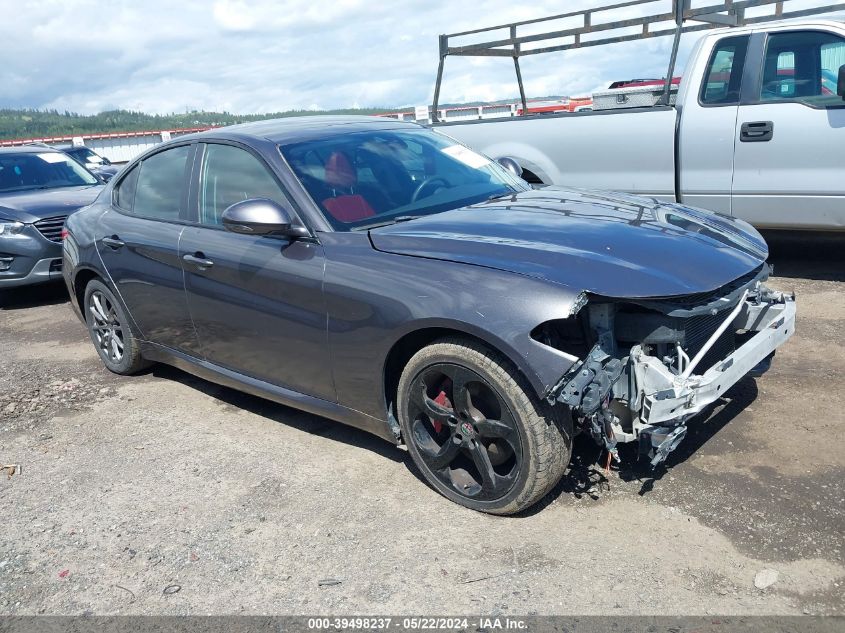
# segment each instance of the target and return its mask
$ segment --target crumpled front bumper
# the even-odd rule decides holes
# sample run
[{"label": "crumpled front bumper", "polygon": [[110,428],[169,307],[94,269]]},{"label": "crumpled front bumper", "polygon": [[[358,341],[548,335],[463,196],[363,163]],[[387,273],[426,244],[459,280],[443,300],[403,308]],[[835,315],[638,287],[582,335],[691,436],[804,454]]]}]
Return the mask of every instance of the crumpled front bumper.
[{"label": "crumpled front bumper", "polygon": [[[693,358],[689,358],[678,341],[675,345],[675,354],[659,357],[645,353],[644,345],[635,345],[622,355],[609,353],[599,340],[585,359],[571,368],[550,394],[549,403],[562,403],[574,413],[582,430],[588,431],[597,443],[602,444],[618,461],[617,443],[639,442],[641,455],[647,455],[655,467],[685,438],[688,420],[716,401],[747,374],[758,376],[767,369],[775,352],[794,332],[796,310],[794,295],[772,291],[755,280],[754,285],[746,287],[736,299],[723,319]],[[723,335],[740,344],[733,352],[717,361],[704,360]]]},{"label": "crumpled front bumper", "polygon": [[754,334],[731,354],[701,374],[693,374],[686,377],[674,373],[655,357],[646,355],[638,348],[632,350],[631,360],[640,401],[640,423],[647,425],[664,425],[682,421],[698,413],[721,397],[728,389],[770,357],[794,332],[796,309],[794,297],[780,293],[771,293],[763,300],[747,297],[730,327]]}]

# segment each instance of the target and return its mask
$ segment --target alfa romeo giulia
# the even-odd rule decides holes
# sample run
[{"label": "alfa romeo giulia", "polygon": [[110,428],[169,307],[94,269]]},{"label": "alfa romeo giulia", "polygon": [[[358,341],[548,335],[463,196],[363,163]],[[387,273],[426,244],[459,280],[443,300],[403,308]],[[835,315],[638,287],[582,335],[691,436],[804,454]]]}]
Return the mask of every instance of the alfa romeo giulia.
[{"label": "alfa romeo giulia", "polygon": [[314,116],[253,123],[184,136],[154,148],[127,165],[92,205],[67,219],[63,273],[75,307],[106,367],[119,374],[134,374],[154,361],[172,364],[201,377],[370,431],[406,448],[431,487],[468,508],[499,514],[517,513],[543,497],[559,480],[569,464],[573,433],[587,432],[615,459],[618,442],[637,442],[641,458],[658,466],[683,438],[689,422],[742,377],[761,374],[794,329],[795,297],[767,288],[767,245],[750,225],[730,217],[627,195],[555,188],[531,189],[512,160],[498,164],[434,130],[384,118]]}]

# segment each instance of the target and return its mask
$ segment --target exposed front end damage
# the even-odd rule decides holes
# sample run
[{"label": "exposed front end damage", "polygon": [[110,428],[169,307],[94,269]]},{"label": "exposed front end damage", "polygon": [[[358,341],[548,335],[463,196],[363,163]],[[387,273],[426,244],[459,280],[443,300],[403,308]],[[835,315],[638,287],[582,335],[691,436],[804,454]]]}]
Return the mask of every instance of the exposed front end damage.
[{"label": "exposed front end damage", "polygon": [[657,467],[684,439],[688,421],[720,398],[730,387],[747,375],[759,376],[767,370],[777,348],[794,333],[795,309],[794,296],[771,290],[763,284],[771,270],[765,266],[713,292],[689,296],[641,300],[625,300],[590,297],[582,311],[562,328],[571,341],[575,330],[580,328],[589,349],[547,395],[550,402],[568,406],[580,426],[617,459],[617,443],[639,442],[639,453]]}]

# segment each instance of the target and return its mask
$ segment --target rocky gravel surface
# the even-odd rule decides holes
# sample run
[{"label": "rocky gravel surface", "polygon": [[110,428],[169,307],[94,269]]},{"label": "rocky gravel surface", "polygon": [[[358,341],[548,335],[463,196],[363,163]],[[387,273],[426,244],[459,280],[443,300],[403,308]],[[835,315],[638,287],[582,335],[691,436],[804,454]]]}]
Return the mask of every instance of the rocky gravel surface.
[{"label": "rocky gravel surface", "polygon": [[844,614],[845,453],[839,445],[845,428],[845,279],[842,243],[820,249],[814,241],[774,240],[775,286],[797,290],[799,305],[798,331],[763,378],[742,380],[692,431],[664,468],[655,472],[630,466],[604,473],[595,446],[579,438],[570,472],[544,501],[520,517],[501,518],[472,513],[445,500],[422,483],[406,453],[362,432],[230,390],[160,365],[137,377],[120,378],[103,370],[82,326],[72,314],[61,286],[48,286],[0,295],[0,466],[18,465],[20,472],[0,471],[0,614],[300,614],[304,613],[555,614]]}]

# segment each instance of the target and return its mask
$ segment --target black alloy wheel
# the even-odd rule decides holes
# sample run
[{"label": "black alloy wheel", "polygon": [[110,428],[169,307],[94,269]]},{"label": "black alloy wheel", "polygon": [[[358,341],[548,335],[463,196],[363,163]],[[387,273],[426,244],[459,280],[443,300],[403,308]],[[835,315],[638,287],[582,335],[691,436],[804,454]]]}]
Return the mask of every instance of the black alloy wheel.
[{"label": "black alloy wheel", "polygon": [[424,348],[411,359],[402,374],[398,390],[400,426],[403,438],[415,463],[429,483],[443,495],[469,508],[497,514],[510,514],[524,509],[544,496],[559,480],[568,464],[571,447],[571,422],[537,397],[522,377],[504,357],[472,341],[447,339]]},{"label": "black alloy wheel", "polygon": [[99,280],[93,279],[86,287],[82,308],[92,341],[104,365],[112,372],[125,375],[135,373],[151,364],[141,356],[139,343],[130,326],[123,309],[110,289]]},{"label": "black alloy wheel", "polygon": [[117,316],[114,305],[110,297],[106,296],[101,290],[94,290],[88,297],[87,309],[90,316],[90,327],[93,339],[100,355],[111,364],[118,364],[123,360],[125,349],[125,342],[123,325]]},{"label": "black alloy wheel", "polygon": [[523,450],[514,418],[505,402],[480,375],[462,366],[448,363],[436,363],[419,372],[412,386],[408,408],[408,414],[411,421],[411,438],[427,468],[442,482],[464,496],[480,500],[494,500],[506,495],[516,481]]}]

